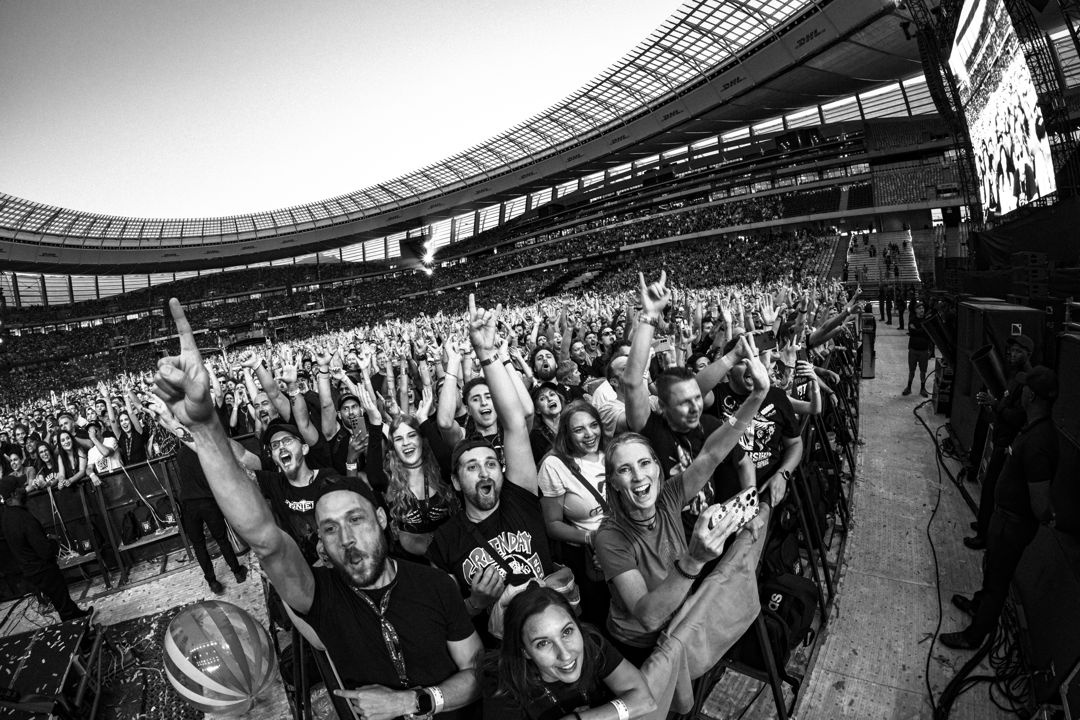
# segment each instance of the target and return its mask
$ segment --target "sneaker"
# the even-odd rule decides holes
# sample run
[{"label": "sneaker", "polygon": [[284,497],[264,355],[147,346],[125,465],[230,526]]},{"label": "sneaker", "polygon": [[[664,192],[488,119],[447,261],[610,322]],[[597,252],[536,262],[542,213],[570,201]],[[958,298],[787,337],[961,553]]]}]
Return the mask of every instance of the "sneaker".
[{"label": "sneaker", "polygon": [[238,570],[234,571],[234,576],[237,582],[238,583],[242,583],[247,579],[248,575],[248,569],[244,566],[240,566]]},{"label": "sneaker", "polygon": [[902,393],[903,396],[909,396],[911,393],[911,389],[908,387],[903,390]]},{"label": "sneaker", "polygon": [[968,637],[964,631],[950,633],[945,633],[939,636],[941,643],[947,647],[957,650],[973,650],[977,649],[982,645],[984,638],[975,641]]},{"label": "sneaker", "polygon": [[217,595],[221,595],[224,594],[225,590],[221,583],[215,579],[210,581],[209,582],[209,587],[212,592]]},{"label": "sneaker", "polygon": [[929,396],[928,392],[925,388],[921,388],[920,391],[920,395],[924,398],[928,398]]},{"label": "sneaker", "polygon": [[974,550],[984,550],[987,545],[985,538],[981,537],[977,534],[973,537],[967,537],[963,538],[963,543],[965,547]]}]

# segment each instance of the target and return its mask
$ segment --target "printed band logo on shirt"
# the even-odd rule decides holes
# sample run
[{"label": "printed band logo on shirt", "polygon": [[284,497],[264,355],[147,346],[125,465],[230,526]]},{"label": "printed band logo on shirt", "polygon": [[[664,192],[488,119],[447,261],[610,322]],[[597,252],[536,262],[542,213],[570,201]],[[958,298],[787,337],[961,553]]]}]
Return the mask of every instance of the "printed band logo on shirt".
[{"label": "printed band logo on shirt", "polygon": [[316,503],[312,500],[292,500],[286,499],[285,504],[289,509],[295,512],[304,513],[313,511]]},{"label": "printed band logo on shirt", "polygon": [[[542,580],[545,575],[540,557],[532,549],[532,535],[526,531],[519,532],[503,532],[490,539],[489,543],[508,563],[515,574],[530,575]],[[462,562],[462,575],[471,585],[474,577],[480,573],[488,566],[497,563],[483,547],[475,547]],[[499,572],[505,579],[506,571],[500,567]]]}]

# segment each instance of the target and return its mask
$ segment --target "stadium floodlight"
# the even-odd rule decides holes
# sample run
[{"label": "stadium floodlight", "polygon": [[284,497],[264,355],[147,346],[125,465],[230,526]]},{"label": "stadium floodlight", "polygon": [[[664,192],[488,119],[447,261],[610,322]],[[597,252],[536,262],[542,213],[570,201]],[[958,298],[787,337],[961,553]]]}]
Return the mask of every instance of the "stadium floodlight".
[{"label": "stadium floodlight", "polygon": [[434,259],[434,255],[433,251],[429,249],[425,254],[422,259],[424,264],[428,265],[432,264]]},{"label": "stadium floodlight", "polygon": [[433,273],[433,269],[428,266],[423,267],[423,271],[426,275],[431,276]]}]

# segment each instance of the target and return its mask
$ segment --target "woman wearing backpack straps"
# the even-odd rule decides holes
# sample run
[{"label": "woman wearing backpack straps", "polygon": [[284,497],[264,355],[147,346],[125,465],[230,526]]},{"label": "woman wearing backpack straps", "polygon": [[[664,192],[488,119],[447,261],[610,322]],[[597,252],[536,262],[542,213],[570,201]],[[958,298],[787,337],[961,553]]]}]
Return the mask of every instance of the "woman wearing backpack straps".
[{"label": "woman wearing backpack straps", "polygon": [[610,594],[596,563],[593,551],[593,539],[608,510],[605,493],[604,452],[607,442],[598,412],[592,405],[580,400],[572,403],[560,415],[552,449],[543,459],[538,474],[540,501],[549,538],[562,543],[562,560],[573,572],[581,592],[582,618],[603,628],[610,601]]}]

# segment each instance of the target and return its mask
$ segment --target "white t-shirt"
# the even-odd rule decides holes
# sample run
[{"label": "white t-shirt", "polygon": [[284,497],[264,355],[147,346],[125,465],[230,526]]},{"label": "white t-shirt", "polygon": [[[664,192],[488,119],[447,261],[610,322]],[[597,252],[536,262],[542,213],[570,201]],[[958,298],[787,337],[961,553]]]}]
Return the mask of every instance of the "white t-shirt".
[{"label": "white t-shirt", "polygon": [[[604,516],[602,508],[590,491],[582,485],[569,468],[555,454],[548,454],[540,466],[537,479],[541,494],[545,497],[563,497],[564,517],[567,522],[583,530],[594,531],[598,529]],[[581,458],[577,459],[578,468],[583,478],[587,481],[606,499],[604,459],[601,453],[598,463]]]},{"label": "white t-shirt", "polygon": [[108,456],[104,456],[95,444],[88,450],[87,457],[88,470],[99,475],[121,468],[122,464],[119,452],[115,450],[119,447],[116,438],[112,436],[106,436],[101,439],[101,444],[114,450],[112,454]]},{"label": "white t-shirt", "polygon": [[[625,403],[617,398],[609,402],[601,403],[594,403],[600,417],[606,437],[612,438],[621,433],[625,432],[629,429],[627,424]],[[655,411],[659,408],[658,398],[654,395],[650,395],[650,408]]]},{"label": "white t-shirt", "polygon": [[592,394],[592,402],[594,406],[599,406],[617,400],[617,394],[610,384],[606,379],[596,387]]}]

